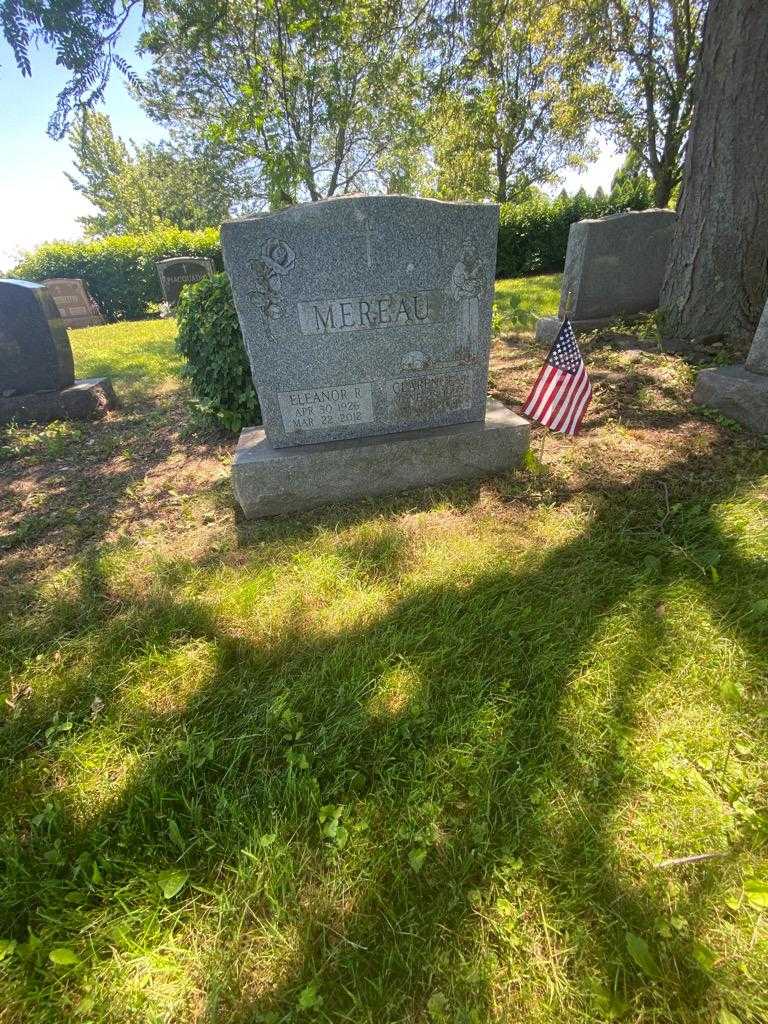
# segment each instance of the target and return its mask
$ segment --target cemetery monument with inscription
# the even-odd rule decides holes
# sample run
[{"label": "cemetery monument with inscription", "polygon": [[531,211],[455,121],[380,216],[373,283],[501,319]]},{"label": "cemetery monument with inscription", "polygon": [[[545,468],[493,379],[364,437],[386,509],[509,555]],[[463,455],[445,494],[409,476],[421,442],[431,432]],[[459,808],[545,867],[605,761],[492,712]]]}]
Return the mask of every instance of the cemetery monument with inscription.
[{"label": "cemetery monument with inscription", "polygon": [[54,301],[45,286],[31,282],[9,279],[0,281],[0,423],[37,421],[44,422],[61,418],[93,418],[101,415],[116,401],[109,378],[75,379],[73,357],[68,336]]},{"label": "cemetery monument with inscription", "polygon": [[550,345],[554,342],[562,320],[567,314],[576,332],[586,332],[609,325],[616,320],[654,311],[658,307],[668,254],[677,217],[674,211],[665,208],[616,214],[596,219],[586,219],[572,224],[569,233],[558,316],[540,318],[536,325],[536,339]]},{"label": "cemetery monument with inscription", "polygon": [[187,257],[175,257],[162,260],[157,263],[157,268],[165,303],[171,308],[177,305],[182,288],[186,285],[196,283],[215,273],[215,269],[212,259],[191,256]]},{"label": "cemetery monument with inscription", "polygon": [[54,278],[43,281],[57,308],[61,319],[66,328],[77,328],[104,325],[105,321],[96,303],[90,295],[83,279]]},{"label": "cemetery monument with inscription", "polygon": [[499,207],[489,204],[450,203],[399,196],[353,196],[325,200],[225,223],[221,233],[225,262],[263,416],[263,427],[244,430],[233,464],[233,485],[238,500],[247,517],[267,516],[334,502],[505,471],[519,463],[530,442],[528,422],[486,396]]}]

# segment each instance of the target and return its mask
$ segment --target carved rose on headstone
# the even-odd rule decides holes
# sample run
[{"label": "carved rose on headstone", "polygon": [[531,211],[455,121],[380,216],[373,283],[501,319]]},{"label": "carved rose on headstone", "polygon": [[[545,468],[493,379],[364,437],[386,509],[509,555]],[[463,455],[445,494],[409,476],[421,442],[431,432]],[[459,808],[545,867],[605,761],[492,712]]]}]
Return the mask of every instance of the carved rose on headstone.
[{"label": "carved rose on headstone", "polygon": [[256,293],[261,298],[260,307],[269,321],[281,318],[284,314],[285,310],[280,298],[283,286],[283,277],[293,269],[295,261],[295,253],[287,244],[277,239],[271,238],[264,243],[261,258],[250,261],[250,265],[256,277]]},{"label": "carved rose on headstone", "polygon": [[280,275],[290,272],[293,268],[295,261],[295,254],[289,246],[280,240],[272,239],[268,239],[263,248],[262,255],[263,261],[270,270]]}]

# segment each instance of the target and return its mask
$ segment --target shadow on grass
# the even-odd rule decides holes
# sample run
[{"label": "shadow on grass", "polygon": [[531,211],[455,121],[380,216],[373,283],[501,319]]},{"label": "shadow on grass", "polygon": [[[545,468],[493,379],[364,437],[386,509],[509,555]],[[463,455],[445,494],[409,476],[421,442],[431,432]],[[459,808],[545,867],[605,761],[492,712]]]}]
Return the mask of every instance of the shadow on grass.
[{"label": "shadow on grass", "polygon": [[[695,523],[665,518],[659,493],[676,466],[602,495],[602,508],[580,535],[535,558],[508,563],[467,581],[419,588],[369,622],[323,635],[295,606],[292,623],[271,641],[257,644],[185,589],[200,567],[178,565],[171,587],[138,598],[114,593],[97,555],[81,563],[79,593],[49,607],[49,617],[19,642],[51,658],[62,636],[88,635],[90,654],[74,667],[54,702],[60,718],[75,723],[59,757],[84,729],[114,729],[124,749],[140,751],[134,770],[113,800],[84,816],[56,797],[56,764],[31,794],[26,760],[45,746],[52,706],[34,698],[5,728],[1,744],[18,842],[5,842],[9,875],[0,913],[1,932],[18,940],[60,912],[70,933],[86,935],[93,963],[139,953],[140,941],[177,946],[183,922],[208,945],[196,1018],[213,1022],[302,1020],[301,999],[324,1020],[493,1020],[500,999],[493,979],[500,963],[508,964],[507,1014],[543,1000],[552,1012],[591,1013],[587,996],[560,998],[566,984],[585,993],[589,976],[622,993],[642,1017],[692,1022],[711,1012],[709,975],[693,957],[690,936],[670,935],[653,983],[627,952],[627,932],[648,936],[667,911],[664,882],[628,871],[612,836],[612,817],[637,783],[625,759],[648,666],[670,640],[655,605],[666,588],[685,580],[703,581],[704,554],[718,550],[720,570],[766,591],[768,564],[745,559],[721,529],[711,507],[766,470],[758,461],[738,474],[711,482],[704,459],[687,461],[685,474],[702,480]],[[137,672],[193,644],[209,654],[203,684],[159,713],[146,691],[118,721],[113,701],[124,701]],[[620,611],[626,618],[623,643],[614,645],[606,689],[596,698],[600,727],[575,735],[563,716],[572,686],[588,668],[602,630]],[[16,968],[16,1003],[60,1020],[79,977],[39,990],[41,971],[33,960]],[[373,581],[408,559],[401,537],[387,534],[350,543],[341,555]],[[758,658],[766,640],[757,622],[734,611],[732,596],[711,587],[711,608]],[[704,867],[684,903],[695,936],[706,897],[722,867]],[[151,895],[155,873],[173,866],[189,873],[190,886],[169,903]],[[691,555],[670,560],[656,579],[643,556],[670,552],[672,544]],[[53,808],[38,825],[31,824],[30,803]],[[327,827],[339,807],[347,842]],[[763,741],[765,724],[744,718],[743,726]],[[94,696],[105,703],[97,724],[90,725]],[[506,905],[485,895],[501,886],[509,895]],[[294,530],[284,523],[273,528],[288,539]],[[301,539],[312,524],[304,520],[294,531]],[[111,1020],[107,1003],[93,1011]]]}]

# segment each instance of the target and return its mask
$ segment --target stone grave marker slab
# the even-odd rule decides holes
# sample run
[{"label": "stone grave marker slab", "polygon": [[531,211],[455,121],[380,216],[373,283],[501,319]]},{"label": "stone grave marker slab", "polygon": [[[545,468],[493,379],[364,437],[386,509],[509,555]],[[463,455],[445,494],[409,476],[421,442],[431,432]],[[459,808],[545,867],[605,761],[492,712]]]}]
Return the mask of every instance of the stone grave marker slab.
[{"label": "stone grave marker slab", "polygon": [[768,306],[767,302],[758,325],[745,365],[734,365],[705,369],[698,374],[694,397],[694,402],[713,408],[759,434],[768,434]]},{"label": "stone grave marker slab", "polygon": [[68,328],[76,328],[102,325],[105,321],[97,305],[88,292],[84,279],[53,278],[47,279],[42,282],[47,288],[53,299],[64,325]]},{"label": "stone grave marker slab", "polygon": [[212,259],[190,256],[169,258],[158,262],[157,267],[164,299],[169,306],[173,307],[177,304],[181,290],[184,285],[196,283],[204,278],[214,274],[215,268]]},{"label": "stone grave marker slab", "polygon": [[223,224],[221,244],[262,410],[267,438],[275,448],[427,428],[482,420],[485,415],[498,216],[496,205],[441,202],[400,196],[362,196],[331,199]]},{"label": "stone grave marker slab", "polygon": [[0,281],[0,393],[6,396],[66,388],[74,383],[74,361],[67,333],[55,304],[45,285],[10,279]]},{"label": "stone grave marker slab", "polygon": [[620,318],[628,318],[657,309],[668,255],[677,216],[674,211],[663,209],[630,212],[576,222],[570,228],[560,298],[558,317],[545,317],[536,322],[536,336],[541,343],[552,344],[567,310],[574,330],[584,332],[605,326]]},{"label": "stone grave marker slab", "polygon": [[275,515],[330,503],[501,472],[519,464],[529,443],[529,423],[486,396],[499,208],[489,204],[445,203],[399,196],[355,196],[317,202],[222,225],[224,258],[263,414],[265,427],[242,432],[233,467],[234,492],[247,517]]},{"label": "stone grave marker slab", "polygon": [[52,297],[44,285],[16,280],[0,280],[0,423],[40,421],[62,418],[92,418],[103,414],[116,400],[108,378],[94,378],[78,381],[74,378],[74,362],[68,336]]}]

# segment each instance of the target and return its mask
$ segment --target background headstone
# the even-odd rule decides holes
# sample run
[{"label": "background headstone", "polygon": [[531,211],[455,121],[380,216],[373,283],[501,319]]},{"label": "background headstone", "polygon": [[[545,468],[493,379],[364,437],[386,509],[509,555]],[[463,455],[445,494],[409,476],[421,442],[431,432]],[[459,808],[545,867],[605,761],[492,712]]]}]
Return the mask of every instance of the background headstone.
[{"label": "background headstone", "polygon": [[169,258],[158,262],[157,267],[164,299],[169,306],[173,307],[177,304],[181,290],[186,285],[195,283],[214,274],[215,268],[212,260],[205,258],[189,256],[185,257]]},{"label": "background headstone", "polygon": [[694,394],[694,402],[715,409],[724,415],[739,422],[759,434],[768,434],[768,306],[767,302],[758,325],[745,366],[737,365],[706,369],[699,373]]},{"label": "background headstone", "polygon": [[267,437],[273,446],[280,447],[482,420],[485,414],[498,215],[496,205],[448,203],[397,196],[335,198],[222,225],[224,256],[262,410]]},{"label": "background headstone", "polygon": [[536,338],[547,345],[553,342],[562,319],[568,313],[575,330],[587,331],[608,325],[615,320],[653,311],[657,308],[668,254],[677,217],[676,212],[665,209],[653,209],[619,214],[576,222],[570,227],[558,316],[541,318],[536,325]]},{"label": "background headstone", "polygon": [[234,491],[247,516],[271,515],[326,503],[501,471],[518,463],[529,442],[529,424],[495,402],[486,417],[498,208],[489,204],[449,203],[398,196],[354,196],[307,204],[222,225],[222,247],[264,420],[264,429],[242,433],[233,468]]},{"label": "background headstone", "polygon": [[755,373],[768,374],[768,301],[767,301],[757,328],[746,362],[746,368]]},{"label": "background headstone", "polygon": [[18,280],[0,280],[0,395],[10,395],[63,389],[74,383],[74,362],[68,336],[52,298],[44,285]]},{"label": "background headstone", "polygon": [[46,279],[42,283],[46,286],[54,301],[64,325],[69,328],[76,328],[102,325],[105,321],[96,303],[89,294],[85,281],[81,279],[56,278]]},{"label": "background headstone", "polygon": [[76,381],[74,377],[74,363],[68,336],[53,300],[46,287],[40,284],[15,280],[0,280],[0,424],[12,421],[24,422],[32,420],[44,422],[60,418],[91,418],[100,415],[116,401],[109,379],[98,378]]}]

